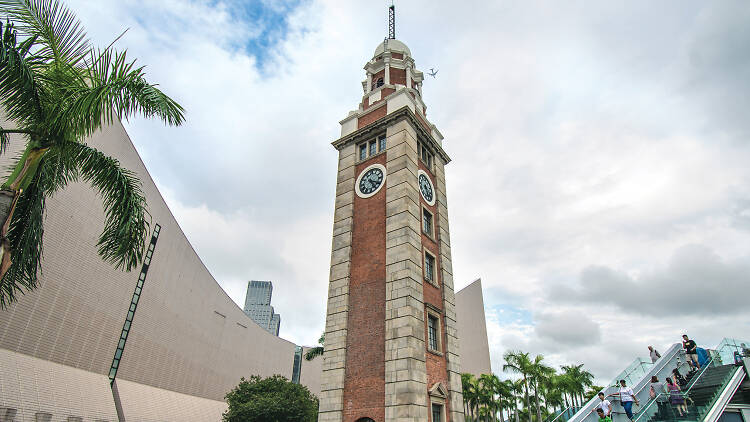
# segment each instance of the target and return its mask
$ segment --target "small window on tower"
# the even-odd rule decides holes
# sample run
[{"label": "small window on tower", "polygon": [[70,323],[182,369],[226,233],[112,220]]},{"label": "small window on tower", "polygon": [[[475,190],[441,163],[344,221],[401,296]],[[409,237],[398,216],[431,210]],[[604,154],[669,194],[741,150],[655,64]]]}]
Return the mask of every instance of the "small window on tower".
[{"label": "small window on tower", "polygon": [[438,316],[433,314],[431,311],[428,311],[427,332],[428,330],[428,347],[431,351],[440,352],[440,343],[439,339],[440,331],[440,325]]},{"label": "small window on tower", "polygon": [[385,135],[382,135],[378,138],[379,148],[380,153],[386,149],[386,137]]},{"label": "small window on tower", "polygon": [[384,85],[384,81],[383,78],[378,78],[376,82],[376,87],[379,87]]},{"label": "small window on tower", "polygon": [[427,210],[428,209],[423,208],[423,232],[429,236],[434,238],[433,229],[433,217],[432,213]]},{"label": "small window on tower", "polygon": [[432,170],[432,165],[434,160],[434,156],[431,151],[420,142],[418,145],[418,155],[422,161],[428,169]]},{"label": "small window on tower", "polygon": [[432,283],[435,283],[435,257],[431,254],[425,250],[424,261],[424,276],[426,280]]},{"label": "small window on tower", "polygon": [[432,404],[432,422],[443,422],[442,414],[443,406],[439,404]]},{"label": "small window on tower", "polygon": [[366,144],[361,144],[359,147],[359,160],[361,161],[367,158],[367,148]]},{"label": "small window on tower", "polygon": [[369,142],[369,155],[371,156],[375,155],[377,151],[376,148],[376,142],[373,140]]}]

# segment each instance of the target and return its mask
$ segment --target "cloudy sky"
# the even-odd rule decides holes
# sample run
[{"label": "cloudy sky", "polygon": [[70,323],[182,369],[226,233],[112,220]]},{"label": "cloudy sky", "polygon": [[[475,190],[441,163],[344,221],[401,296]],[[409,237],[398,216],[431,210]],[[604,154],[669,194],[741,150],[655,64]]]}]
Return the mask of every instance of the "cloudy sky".
[{"label": "cloudy sky", "polygon": [[[443,145],[454,161],[447,167],[450,222],[456,284],[458,289],[482,277],[493,367],[499,373],[505,349],[520,349],[545,356],[551,364],[583,363],[601,380],[609,379],[652,344],[663,350],[686,331],[702,345],[715,346],[724,335],[750,339],[750,311],[747,291],[750,268],[750,102],[750,3],[746,1],[573,1],[559,2],[398,0],[397,37],[408,44],[420,69],[439,68],[438,77],[424,82],[428,116],[447,137]],[[147,66],[148,76],[189,110],[187,125],[176,129],[135,118],[127,124],[128,131],[177,219],[213,275],[234,300],[242,304],[247,279],[273,279],[275,308],[282,316],[282,336],[298,343],[313,344],[323,330],[335,185],[337,152],[329,144],[339,135],[339,121],[361,101],[362,67],[386,33],[386,2],[361,1],[119,0],[70,0],[96,44],[104,46],[129,27],[119,44]]]}]

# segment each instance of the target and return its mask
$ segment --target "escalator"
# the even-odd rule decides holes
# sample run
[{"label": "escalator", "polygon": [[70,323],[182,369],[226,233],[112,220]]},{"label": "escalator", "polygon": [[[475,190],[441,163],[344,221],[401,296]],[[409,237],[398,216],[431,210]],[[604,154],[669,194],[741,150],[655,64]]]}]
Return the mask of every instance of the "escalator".
[{"label": "escalator", "polygon": [[650,400],[634,418],[634,422],[665,422],[670,421],[701,422],[713,422],[717,421],[747,375],[746,369],[741,360],[735,358],[741,353],[736,341],[729,339],[724,339],[717,349],[712,352],[710,360],[700,369],[687,374],[688,382],[682,389],[682,395],[686,399],[687,413],[680,415],[679,411],[671,403],[669,393],[661,393],[655,398]]},{"label": "escalator", "polygon": [[[656,376],[660,379],[664,379],[675,368],[683,368],[687,366],[681,344],[677,343],[668,348],[656,363],[638,358],[629,365],[613,379],[609,386],[602,391],[607,395],[617,392],[619,388],[619,380],[624,379],[635,392],[641,403],[648,402],[649,382],[652,376]],[[567,411],[557,415],[557,418],[548,422],[598,422],[598,418],[594,410],[600,402],[598,397],[594,397],[579,408],[574,408],[575,412]],[[614,407],[619,408],[619,402],[610,399]]]},{"label": "escalator", "polygon": [[663,393],[655,399],[650,401],[646,407],[634,418],[634,422],[701,421],[715,421],[721,414],[724,408],[746,375],[743,367],[732,364],[723,365],[710,364],[696,374],[683,394],[686,399],[688,413],[680,415],[676,408],[670,404],[670,397],[668,393]]},{"label": "escalator", "polygon": [[[638,359],[621,372],[603,392],[608,395],[618,391],[617,381],[625,379],[628,386],[632,388],[641,405],[635,408],[634,422],[700,421],[716,422],[746,376],[746,372],[742,365],[735,365],[735,354],[744,353],[739,346],[739,341],[725,338],[715,350],[709,351],[709,359],[700,370],[690,371],[681,344],[677,343],[670,347],[655,364]],[[650,382],[652,375],[662,382],[676,370],[687,379],[687,384],[681,389],[687,398],[688,412],[683,418],[671,404],[667,393],[662,393],[655,399],[650,398]],[[558,413],[548,422],[598,422],[598,416],[593,412],[600,401],[595,396],[581,408],[571,409]],[[629,422],[618,400],[610,398],[614,408],[613,415],[613,422]]]}]

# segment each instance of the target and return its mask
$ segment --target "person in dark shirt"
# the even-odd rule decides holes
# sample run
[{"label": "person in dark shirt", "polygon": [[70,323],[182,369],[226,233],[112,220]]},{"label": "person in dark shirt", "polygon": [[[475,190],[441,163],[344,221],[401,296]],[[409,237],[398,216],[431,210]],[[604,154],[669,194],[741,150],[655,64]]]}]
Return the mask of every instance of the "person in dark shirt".
[{"label": "person in dark shirt", "polygon": [[689,339],[687,335],[683,333],[683,341],[682,343],[686,353],[686,357],[687,361],[690,366],[695,368],[700,369],[700,366],[698,358],[697,345],[693,340]]},{"label": "person in dark shirt", "polygon": [[674,380],[680,387],[684,387],[686,386],[688,382],[684,377],[679,371],[676,367],[672,372]]}]

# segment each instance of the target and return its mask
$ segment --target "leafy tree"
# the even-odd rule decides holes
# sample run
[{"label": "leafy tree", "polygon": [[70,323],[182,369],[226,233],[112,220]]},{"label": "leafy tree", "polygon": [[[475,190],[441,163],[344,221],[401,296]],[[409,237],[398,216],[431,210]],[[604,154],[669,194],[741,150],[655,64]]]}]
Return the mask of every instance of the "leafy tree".
[{"label": "leafy tree", "polygon": [[530,368],[530,380],[533,386],[536,409],[537,421],[542,421],[542,415],[540,401],[540,397],[542,394],[543,386],[547,379],[554,375],[554,369],[543,363],[544,358],[543,355],[537,355],[531,363]]},{"label": "leafy tree", "polygon": [[324,351],[325,333],[322,333],[318,341],[319,345],[308,350],[305,355],[306,360],[310,361],[317,357],[322,355]]},{"label": "leafy tree", "polygon": [[102,198],[105,214],[105,226],[97,245],[100,256],[119,269],[131,270],[142,261],[149,225],[146,203],[140,182],[132,172],[121,167],[118,161],[87,145],[85,139],[116,119],[137,115],[159,118],[169,125],[180,125],[184,119],[182,107],[145,79],[144,69],[110,46],[104,49],[93,48],[75,14],[57,0],[0,0],[0,105],[15,128],[0,128],[0,154],[6,151],[12,134],[22,136],[25,147],[0,191],[0,309],[13,302],[17,293],[36,288],[38,271],[41,267],[43,227],[45,200],[73,181],[82,180],[91,184]]},{"label": "leafy tree", "polygon": [[575,398],[576,407],[583,405],[583,395],[585,388],[591,386],[593,381],[594,376],[589,371],[583,370],[583,364],[573,365],[562,366],[561,368],[565,374],[569,377],[570,394]]},{"label": "leafy tree", "polygon": [[[525,409],[529,408],[528,376],[532,373],[532,362],[529,356],[529,353],[518,351],[509,351],[504,354],[504,359],[507,363],[503,365],[503,371],[509,371],[521,374],[522,377],[525,395]],[[528,421],[531,422],[530,411]]]},{"label": "leafy tree", "polygon": [[263,378],[254,375],[248,380],[242,379],[238,386],[228,393],[225,397],[229,408],[223,415],[223,422],[313,422],[317,421],[318,405],[318,400],[305,386],[293,383],[281,375],[275,375],[271,377]]},{"label": "leafy tree", "polygon": [[545,406],[551,406],[554,414],[558,409],[562,410],[564,404],[563,393],[563,386],[561,380],[561,375],[557,374],[553,374],[552,376],[546,379],[544,383],[546,392],[545,397]]},{"label": "leafy tree", "polygon": [[606,387],[594,385],[590,385],[584,395],[584,401],[588,401],[597,396],[599,392],[603,391]]},{"label": "leafy tree", "polygon": [[464,402],[465,410],[465,415],[469,415],[471,421],[475,421],[475,410],[479,402],[478,382],[472,374],[468,373],[462,373],[461,378]]},{"label": "leafy tree", "polygon": [[480,410],[480,415],[483,416],[485,421],[488,421],[491,416],[493,421],[496,421],[496,411],[495,388],[494,384],[495,380],[493,374],[481,374],[479,380],[480,403],[482,404],[482,408]]},{"label": "leafy tree", "polygon": [[511,387],[512,387],[511,391],[513,395],[514,405],[514,414],[515,422],[519,422],[520,415],[522,410],[518,407],[518,401],[522,399],[522,395],[524,391],[525,384],[523,379],[519,379],[514,382],[511,382]]}]

